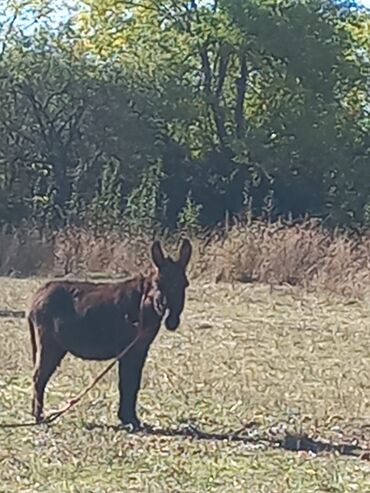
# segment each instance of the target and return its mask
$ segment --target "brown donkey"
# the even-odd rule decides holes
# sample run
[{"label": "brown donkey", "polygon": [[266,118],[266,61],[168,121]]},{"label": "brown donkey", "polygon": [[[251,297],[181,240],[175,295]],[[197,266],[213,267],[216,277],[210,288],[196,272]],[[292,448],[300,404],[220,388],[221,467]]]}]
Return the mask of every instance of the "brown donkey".
[{"label": "brown donkey", "polygon": [[43,401],[45,388],[50,377],[68,352],[79,358],[90,360],[105,360],[117,356],[136,336],[140,325],[144,335],[126,355],[119,361],[119,385],[120,399],[118,415],[123,424],[135,430],[140,428],[140,422],[136,414],[136,402],[141,380],[142,371],[149,348],[157,334],[163,318],[168,330],[176,330],[180,323],[180,316],[184,308],[185,292],[188,282],[186,275],[186,268],[191,256],[192,248],[189,240],[184,240],[181,247],[179,259],[175,261],[169,257],[165,257],[159,242],[155,241],[151,248],[152,259],[156,268],[147,276],[140,275],[122,282],[108,283],[54,281],[46,284],[37,291],[27,315],[30,330],[34,365],[34,389],[32,411],[38,423],[43,420]]}]

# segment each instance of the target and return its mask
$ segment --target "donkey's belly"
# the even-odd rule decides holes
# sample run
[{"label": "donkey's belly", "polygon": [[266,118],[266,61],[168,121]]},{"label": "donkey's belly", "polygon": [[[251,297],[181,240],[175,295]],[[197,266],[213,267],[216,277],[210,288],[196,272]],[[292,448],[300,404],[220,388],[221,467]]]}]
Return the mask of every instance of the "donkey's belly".
[{"label": "donkey's belly", "polygon": [[125,327],[124,323],[119,326],[112,326],[107,328],[96,325],[91,325],[87,326],[78,323],[65,325],[62,321],[56,324],[55,336],[58,342],[64,349],[78,358],[90,360],[103,360],[110,359],[117,356],[130,342],[136,336],[132,327]]},{"label": "donkey's belly", "polygon": [[65,348],[68,352],[80,359],[101,361],[111,359],[117,356],[128,344],[119,347],[115,346],[114,348],[104,347],[105,348],[99,347],[73,347],[73,345]]}]

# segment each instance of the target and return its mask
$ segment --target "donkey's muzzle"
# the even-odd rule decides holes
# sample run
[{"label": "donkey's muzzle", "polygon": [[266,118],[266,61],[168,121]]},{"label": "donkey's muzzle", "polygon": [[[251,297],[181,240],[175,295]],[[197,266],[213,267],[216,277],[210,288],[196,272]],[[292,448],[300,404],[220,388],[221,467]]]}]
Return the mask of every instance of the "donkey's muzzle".
[{"label": "donkey's muzzle", "polygon": [[180,317],[170,314],[165,320],[165,325],[167,329],[171,331],[175,331],[178,327],[180,324]]}]

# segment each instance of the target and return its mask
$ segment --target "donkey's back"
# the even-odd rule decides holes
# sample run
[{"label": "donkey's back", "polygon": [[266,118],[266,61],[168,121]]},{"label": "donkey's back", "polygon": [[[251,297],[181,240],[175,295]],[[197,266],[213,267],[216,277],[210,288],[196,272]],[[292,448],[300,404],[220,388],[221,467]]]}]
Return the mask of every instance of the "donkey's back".
[{"label": "donkey's back", "polygon": [[103,360],[114,357],[134,335],[139,315],[140,293],[140,279],[132,279],[119,283],[98,283],[78,281],[59,281],[49,282],[38,290],[31,304],[27,317],[31,333],[31,341],[34,348],[34,353],[41,352],[43,345],[57,345],[65,352],[70,352],[76,356],[85,359]]}]

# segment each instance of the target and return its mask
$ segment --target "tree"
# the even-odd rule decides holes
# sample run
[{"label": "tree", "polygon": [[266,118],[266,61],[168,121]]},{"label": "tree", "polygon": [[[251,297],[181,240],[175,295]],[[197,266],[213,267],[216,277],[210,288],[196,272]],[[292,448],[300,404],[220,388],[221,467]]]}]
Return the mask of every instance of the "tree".
[{"label": "tree", "polygon": [[[62,224],[67,220],[117,221],[138,211],[141,219],[147,216],[168,226],[174,227],[191,200],[202,224],[215,224],[227,215],[241,213],[246,203],[251,204],[254,214],[262,214],[266,196],[270,202],[269,215],[311,214],[346,223],[363,220],[369,199],[369,37],[369,13],[350,10],[346,5],[319,0],[293,1],[222,0],[211,2],[175,2],[171,0],[83,0],[62,27],[45,30],[42,25],[27,36],[17,31],[1,60],[2,84],[0,118],[2,196],[18,205],[19,217],[35,212],[39,215],[50,214]],[[22,192],[28,199],[27,211],[20,207]],[[41,1],[46,16],[49,3]]]},{"label": "tree", "polygon": [[[360,219],[368,196],[367,151],[359,161],[358,155],[367,147],[365,136],[361,137],[360,122],[368,121],[366,110],[368,103],[368,59],[360,61],[358,50],[369,52],[358,32],[368,21],[368,14],[354,14],[349,10],[326,1],[286,2],[223,0],[200,7],[197,2],[177,3],[169,1],[153,2],[89,2],[92,11],[83,14],[83,32],[98,33],[90,38],[89,49],[105,59],[118,58],[132,79],[132,87],[140,87],[153,103],[149,110],[166,135],[164,192],[168,195],[176,187],[182,192],[171,199],[178,211],[190,190],[193,197],[203,205],[202,214],[204,220],[213,221],[222,217],[226,209],[237,210],[241,208],[245,188],[254,199],[257,214],[263,197],[270,190],[274,197],[277,213],[332,215],[335,219],[350,220],[354,214]],[[355,23],[357,31],[356,36],[349,36],[350,29]],[[253,188],[252,183],[260,184],[259,188]]]},{"label": "tree", "polygon": [[54,225],[63,225],[71,216],[83,218],[93,200],[95,205],[98,196],[104,186],[102,180],[104,167],[114,165],[117,169],[117,189],[121,190],[119,200],[121,211],[124,206],[124,197],[138,182],[140,169],[147,165],[147,153],[153,154],[153,138],[151,130],[135,116],[130,106],[130,100],[124,88],[112,78],[106,77],[88,63],[77,62],[51,45],[25,50],[21,43],[7,53],[1,64],[0,123],[0,167],[3,171],[3,190],[8,192],[8,201],[27,204],[30,213],[43,222],[52,221]]}]

